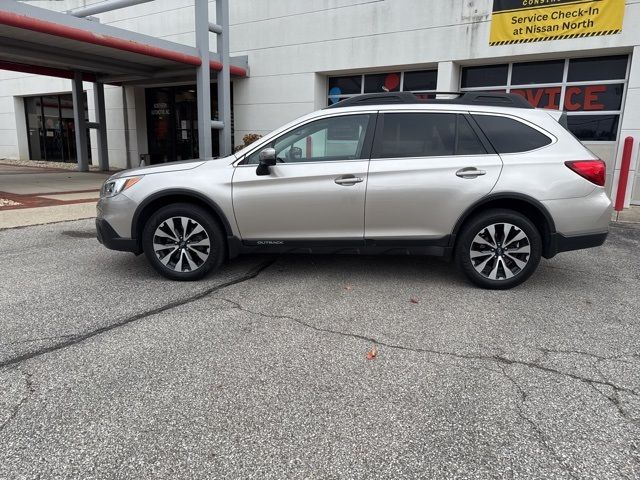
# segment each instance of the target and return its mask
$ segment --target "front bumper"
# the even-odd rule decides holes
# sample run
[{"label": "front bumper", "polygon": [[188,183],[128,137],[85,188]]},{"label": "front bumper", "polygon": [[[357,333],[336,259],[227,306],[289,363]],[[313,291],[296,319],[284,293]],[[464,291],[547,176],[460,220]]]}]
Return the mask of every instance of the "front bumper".
[{"label": "front bumper", "polygon": [[97,217],[106,220],[116,233],[118,237],[127,238],[133,238],[131,230],[132,224],[132,219],[137,208],[138,204],[123,193],[121,193],[113,197],[100,199],[97,204]]},{"label": "front bumper", "polygon": [[136,239],[122,238],[118,235],[111,225],[104,218],[96,218],[96,232],[98,241],[106,247],[113,250],[131,252],[137,255],[143,252],[142,251]]}]

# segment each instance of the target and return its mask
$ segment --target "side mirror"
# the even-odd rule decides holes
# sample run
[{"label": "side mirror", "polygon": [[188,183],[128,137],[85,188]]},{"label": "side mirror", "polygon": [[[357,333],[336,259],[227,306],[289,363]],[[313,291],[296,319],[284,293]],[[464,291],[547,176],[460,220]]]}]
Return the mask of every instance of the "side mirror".
[{"label": "side mirror", "polygon": [[276,152],[274,148],[266,148],[259,153],[259,164],[255,173],[260,176],[270,175],[270,167],[276,165]]}]

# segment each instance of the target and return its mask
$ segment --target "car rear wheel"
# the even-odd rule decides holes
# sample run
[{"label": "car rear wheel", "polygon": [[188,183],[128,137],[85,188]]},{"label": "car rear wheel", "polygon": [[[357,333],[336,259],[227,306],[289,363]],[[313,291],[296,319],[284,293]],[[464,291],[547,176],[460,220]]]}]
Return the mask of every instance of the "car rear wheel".
[{"label": "car rear wheel", "polygon": [[517,286],[529,278],[537,268],[541,257],[542,247],[541,236],[534,224],[526,217],[514,211],[499,209],[492,209],[475,216],[464,228],[456,246],[456,260],[459,267],[471,282],[483,288],[494,289],[507,289]]},{"label": "car rear wheel", "polygon": [[197,206],[189,204],[175,204],[161,208],[148,220],[143,231],[142,243],[145,255],[153,267],[165,277],[175,280],[198,280],[221,265],[224,255],[224,238],[221,230],[217,223],[208,212]]}]

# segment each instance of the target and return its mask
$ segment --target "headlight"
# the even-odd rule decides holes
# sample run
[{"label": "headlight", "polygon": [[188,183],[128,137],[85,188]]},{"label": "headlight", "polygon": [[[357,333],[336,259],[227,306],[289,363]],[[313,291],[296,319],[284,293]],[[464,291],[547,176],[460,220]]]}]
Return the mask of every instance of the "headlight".
[{"label": "headlight", "polygon": [[119,178],[112,180],[107,180],[104,184],[101,190],[101,197],[107,198],[112,197],[131,187],[137,183],[142,179],[142,176],[135,177],[127,177]]}]

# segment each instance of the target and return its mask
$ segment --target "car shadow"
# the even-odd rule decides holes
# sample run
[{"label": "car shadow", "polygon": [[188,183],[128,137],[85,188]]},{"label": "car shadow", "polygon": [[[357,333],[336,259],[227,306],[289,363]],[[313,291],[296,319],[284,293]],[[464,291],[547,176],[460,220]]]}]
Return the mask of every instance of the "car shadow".
[{"label": "car shadow", "polygon": [[[329,281],[339,281],[348,282],[352,279],[366,279],[371,282],[401,282],[406,283],[425,282],[442,287],[478,289],[465,278],[454,263],[437,257],[419,256],[376,256],[343,254],[345,255],[278,254],[280,255],[244,255],[224,263],[220,270],[207,276],[203,281],[213,281],[217,278],[245,272],[258,265],[270,261],[274,262],[262,275],[268,274],[287,275],[287,281],[295,281],[310,274],[319,278],[325,278]],[[568,285],[575,285],[579,274],[569,265],[557,266],[543,259],[535,274],[521,286],[516,288],[521,289],[526,287],[545,290],[561,288]],[[148,263],[144,254],[136,256],[131,254],[112,252],[109,262],[109,270],[116,276],[136,277],[141,281],[160,281],[164,280]]]}]

